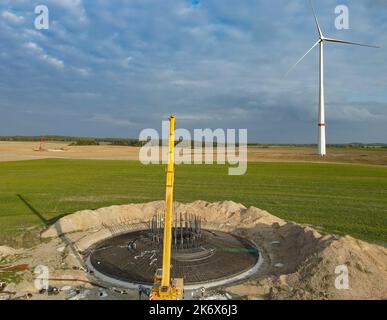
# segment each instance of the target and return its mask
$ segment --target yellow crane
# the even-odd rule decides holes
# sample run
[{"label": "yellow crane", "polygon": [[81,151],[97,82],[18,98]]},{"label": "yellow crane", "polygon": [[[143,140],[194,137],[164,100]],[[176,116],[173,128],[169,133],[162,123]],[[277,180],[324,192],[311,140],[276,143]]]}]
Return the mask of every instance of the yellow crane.
[{"label": "yellow crane", "polygon": [[154,276],[154,283],[150,298],[152,300],[183,300],[183,288],[184,284],[182,278],[172,279],[170,274],[171,268],[172,238],[173,214],[173,202],[174,180],[174,155],[175,141],[174,137],[175,125],[175,118],[172,114],[170,118],[169,146],[168,161],[166,179],[166,189],[165,202],[164,223],[163,254],[162,269],[157,270]]}]

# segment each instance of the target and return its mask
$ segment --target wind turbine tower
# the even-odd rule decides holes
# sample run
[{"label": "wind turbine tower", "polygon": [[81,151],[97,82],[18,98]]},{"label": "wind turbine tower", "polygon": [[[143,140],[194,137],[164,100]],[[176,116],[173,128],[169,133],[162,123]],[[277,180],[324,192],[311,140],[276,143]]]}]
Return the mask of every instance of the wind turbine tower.
[{"label": "wind turbine tower", "polygon": [[325,103],[324,80],[324,42],[330,42],[350,45],[354,45],[373,48],[380,48],[377,46],[369,45],[341,40],[332,38],[328,38],[324,36],[321,30],[315,11],[313,7],[312,1],[310,1],[315,22],[319,38],[315,44],[288,70],[287,74],[302,61],[307,54],[318,45],[320,46],[319,67],[319,95],[318,118],[318,153],[321,157],[326,155],[326,135],[325,131],[326,127],[325,116]]}]

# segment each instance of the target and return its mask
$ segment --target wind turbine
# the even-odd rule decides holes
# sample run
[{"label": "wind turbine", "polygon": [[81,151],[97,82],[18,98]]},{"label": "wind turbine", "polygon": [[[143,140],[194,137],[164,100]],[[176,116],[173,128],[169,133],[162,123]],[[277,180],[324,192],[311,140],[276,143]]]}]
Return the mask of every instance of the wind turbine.
[{"label": "wind turbine", "polygon": [[288,70],[287,74],[301,62],[307,54],[319,44],[320,46],[320,55],[319,60],[320,64],[319,69],[320,74],[319,81],[319,100],[318,123],[318,127],[319,131],[318,138],[318,154],[321,156],[325,156],[326,154],[325,116],[325,99],[324,88],[324,42],[329,42],[360,46],[374,48],[380,48],[377,46],[369,45],[341,40],[332,38],[328,38],[324,36],[321,30],[315,11],[313,7],[312,0],[310,3],[312,10],[319,38],[317,42]]}]

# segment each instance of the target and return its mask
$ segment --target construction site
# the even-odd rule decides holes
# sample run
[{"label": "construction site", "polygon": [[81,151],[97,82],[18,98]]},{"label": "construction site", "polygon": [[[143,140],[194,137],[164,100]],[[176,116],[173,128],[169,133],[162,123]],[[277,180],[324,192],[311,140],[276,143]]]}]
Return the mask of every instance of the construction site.
[{"label": "construction site", "polygon": [[[165,183],[165,200],[139,204],[118,205],[94,210],[84,210],[63,217],[46,228],[41,234],[42,243],[30,249],[15,249],[4,246],[0,247],[1,273],[16,272],[20,277],[17,282],[2,283],[0,294],[1,299],[131,299],[172,300],[213,299],[218,300],[241,299],[387,299],[387,251],[385,247],[365,242],[351,237],[322,234],[315,228],[281,219],[263,210],[253,207],[247,208],[241,204],[230,201],[212,203],[200,200],[185,204],[174,201],[174,135],[175,119],[172,115],[170,122],[169,149]],[[336,268],[343,265],[351,267],[350,290],[338,289]]]},{"label": "construction site", "polygon": [[[209,267],[205,258],[193,261],[176,261],[183,258],[172,253],[172,277],[184,277],[185,299],[335,299],[385,299],[387,295],[386,270],[387,256],[385,247],[369,243],[347,236],[323,235],[313,227],[285,221],[257,208],[244,206],[230,201],[215,203],[197,201],[192,203],[175,203],[176,213],[198,213],[202,218],[202,227],[218,241],[225,239],[224,245],[218,253],[220,259],[233,256],[232,260],[227,260],[220,268],[215,256],[208,257]],[[153,274],[161,265],[160,256],[147,251],[153,247],[146,224],[154,214],[163,212],[165,205],[164,201],[108,207],[95,210],[84,210],[62,218],[42,234],[43,243],[30,249],[15,249],[0,246],[0,252],[10,268],[20,268],[21,280],[17,282],[10,281],[0,293],[1,299],[126,299],[139,300],[139,288],[145,287],[145,292],[149,292],[153,284]],[[343,264],[349,265],[351,290],[338,290],[335,286],[335,267]],[[34,271],[39,264],[49,268],[49,290],[39,291],[35,286],[36,275]],[[199,265],[207,272],[202,275],[187,267]],[[141,238],[148,247],[142,248],[143,242],[133,246],[133,240]],[[101,256],[97,249],[102,248]],[[142,299],[150,298],[143,294]],[[183,269],[175,266],[184,265]]]}]

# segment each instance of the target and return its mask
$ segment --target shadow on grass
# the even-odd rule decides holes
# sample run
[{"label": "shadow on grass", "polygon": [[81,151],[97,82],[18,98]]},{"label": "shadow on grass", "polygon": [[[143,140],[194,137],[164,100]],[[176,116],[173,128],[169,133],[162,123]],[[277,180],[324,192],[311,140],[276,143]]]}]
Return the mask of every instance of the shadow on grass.
[{"label": "shadow on grass", "polygon": [[68,246],[70,250],[73,254],[76,259],[77,259],[81,266],[84,266],[83,260],[80,255],[80,254],[76,248],[75,248],[74,244],[70,239],[65,236],[62,230],[61,225],[60,223],[56,223],[59,219],[67,215],[68,214],[63,214],[50,219],[47,219],[35,208],[21,195],[17,193],[17,197],[29,208],[31,212],[37,216],[43,223],[46,227],[51,226],[49,225],[55,224],[55,228],[57,232],[58,237]]},{"label": "shadow on grass", "polygon": [[45,226],[50,226],[50,225],[55,223],[58,220],[68,214],[62,214],[50,219],[47,219],[34,207],[21,195],[19,194],[15,195],[28,207],[30,211],[34,214],[42,221]]}]

